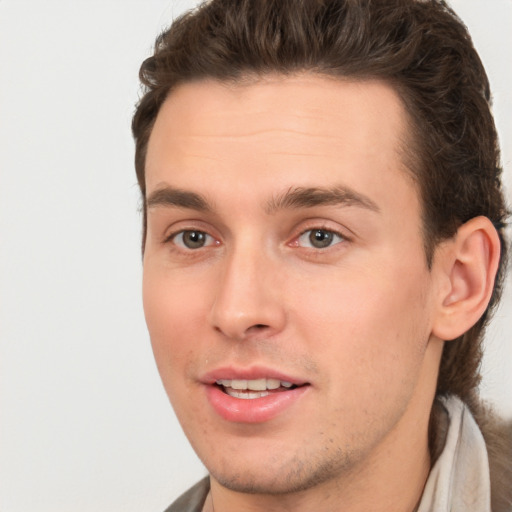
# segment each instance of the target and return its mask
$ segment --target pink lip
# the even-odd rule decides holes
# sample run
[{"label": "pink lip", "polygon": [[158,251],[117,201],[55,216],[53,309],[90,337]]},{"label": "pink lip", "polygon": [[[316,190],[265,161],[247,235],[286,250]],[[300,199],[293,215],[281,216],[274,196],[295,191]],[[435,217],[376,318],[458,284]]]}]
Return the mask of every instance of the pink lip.
[{"label": "pink lip", "polygon": [[295,385],[299,386],[307,383],[305,380],[285,374],[277,370],[263,367],[238,368],[236,367],[229,366],[227,367],[219,368],[204,374],[200,379],[201,382],[205,384],[214,384],[217,380],[226,379],[237,379],[250,380],[263,378],[276,379],[281,381],[290,382]]},{"label": "pink lip", "polygon": [[[243,369],[230,367],[217,369],[204,375],[200,380],[205,386],[206,396],[209,404],[220,417],[230,422],[241,423],[261,423],[269,421],[291,409],[310,388],[305,381],[284,374],[274,370],[253,367],[249,369]],[[295,387],[290,389],[271,392],[266,396],[253,399],[244,399],[232,397],[225,393],[215,382],[221,379],[243,379],[250,380],[259,378],[271,378],[289,382],[300,387]]]}]

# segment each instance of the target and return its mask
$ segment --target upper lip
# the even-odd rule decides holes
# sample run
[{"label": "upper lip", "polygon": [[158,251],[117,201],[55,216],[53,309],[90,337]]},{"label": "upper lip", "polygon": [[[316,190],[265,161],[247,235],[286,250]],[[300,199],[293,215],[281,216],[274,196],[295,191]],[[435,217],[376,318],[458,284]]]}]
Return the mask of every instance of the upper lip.
[{"label": "upper lip", "polygon": [[275,369],[258,366],[244,368],[233,366],[226,366],[214,369],[203,374],[199,380],[204,384],[212,385],[219,380],[239,380],[253,380],[263,378],[281,380],[279,381],[289,382],[297,386],[303,385],[309,383],[305,380],[285,373]]}]

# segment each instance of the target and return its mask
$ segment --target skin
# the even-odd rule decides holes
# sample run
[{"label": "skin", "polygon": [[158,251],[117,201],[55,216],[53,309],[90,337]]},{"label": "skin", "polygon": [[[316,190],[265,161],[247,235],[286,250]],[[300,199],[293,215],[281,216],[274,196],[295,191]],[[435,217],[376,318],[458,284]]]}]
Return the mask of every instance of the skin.
[{"label": "skin", "polygon": [[[306,74],[289,77],[272,76],[235,86],[205,81],[183,85],[174,90],[161,108],[150,138],[146,164],[147,197],[154,199],[149,208],[143,287],[145,313],[158,369],[171,402],[189,440],[211,474],[211,495],[204,508],[214,503],[216,512],[264,510],[325,511],[411,511],[417,506],[430,466],[427,431],[443,342],[432,333],[440,314],[440,292],[446,293],[445,265],[435,256],[432,270],[427,268],[422,237],[418,191],[402,161],[400,147],[407,143],[407,117],[400,99],[390,87],[377,81],[349,82]],[[219,416],[206,398],[204,375],[218,367],[250,368],[257,366],[275,369],[309,384],[298,400],[273,419],[255,424],[230,422]],[[295,187],[348,189],[353,200],[313,205],[281,204],[279,198]],[[202,195],[210,208],[191,202],[180,206],[169,204],[156,192],[171,188]],[[314,247],[309,236],[313,228],[336,234],[327,247]],[[205,245],[193,249],[184,245],[183,230],[204,232]]]}]

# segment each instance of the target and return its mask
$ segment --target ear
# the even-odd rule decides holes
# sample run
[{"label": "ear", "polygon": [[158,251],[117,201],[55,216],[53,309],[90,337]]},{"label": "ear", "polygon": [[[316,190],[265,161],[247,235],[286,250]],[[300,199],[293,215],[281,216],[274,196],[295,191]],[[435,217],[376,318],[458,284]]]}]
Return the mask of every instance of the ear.
[{"label": "ear", "polygon": [[490,220],[485,217],[476,217],[461,226],[452,240],[441,248],[434,261],[437,276],[440,280],[439,293],[437,300],[437,313],[434,323],[432,333],[442,340],[451,340],[457,338],[471,328],[480,318],[486,310],[492,294],[500,257],[500,240],[497,232]]}]

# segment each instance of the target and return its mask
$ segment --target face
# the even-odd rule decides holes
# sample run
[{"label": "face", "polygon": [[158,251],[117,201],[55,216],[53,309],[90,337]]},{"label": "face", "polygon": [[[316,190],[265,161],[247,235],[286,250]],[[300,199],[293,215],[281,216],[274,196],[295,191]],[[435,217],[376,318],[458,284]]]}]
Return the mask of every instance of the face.
[{"label": "face", "polygon": [[389,454],[389,448],[406,434],[413,438],[419,421],[427,418],[434,391],[438,360],[432,356],[430,338],[435,311],[432,274],[426,267],[417,190],[402,162],[400,148],[406,143],[407,123],[402,104],[390,86],[376,82],[352,82],[304,75],[292,77],[270,77],[244,85],[224,85],[213,81],[185,84],[173,92],[161,108],[150,138],[146,164],[148,227],[144,261],[144,308],[153,348],[162,381],[186,435],[215,480],[234,490],[267,493],[288,493],[338,479]]}]

